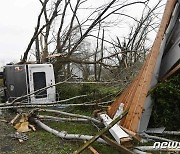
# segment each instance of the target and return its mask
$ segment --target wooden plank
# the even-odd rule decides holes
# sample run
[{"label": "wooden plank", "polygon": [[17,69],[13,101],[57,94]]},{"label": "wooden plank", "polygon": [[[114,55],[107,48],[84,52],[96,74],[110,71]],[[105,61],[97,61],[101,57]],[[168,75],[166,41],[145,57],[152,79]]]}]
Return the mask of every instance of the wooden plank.
[{"label": "wooden plank", "polygon": [[164,76],[162,80],[165,80],[174,74],[178,71],[180,70],[180,64],[179,64],[174,68],[165,76]]},{"label": "wooden plank", "polygon": [[[98,154],[100,153],[96,151],[98,150],[94,149],[91,145],[87,147],[89,148],[88,149],[94,154]],[[86,143],[86,141],[83,142]]]},{"label": "wooden plank", "polygon": [[119,144],[113,140],[109,138],[103,134],[102,136],[101,134],[101,138],[103,139],[112,146],[119,150],[120,151],[124,154],[133,154],[133,152],[132,152],[125,147]]},{"label": "wooden plank", "polygon": [[[134,91],[133,89],[136,88],[138,79],[139,79],[139,75],[143,72],[141,70],[132,82],[125,90],[122,94],[117,97],[115,101],[111,104],[110,108],[108,108],[108,114],[112,119],[115,114],[120,104],[120,103],[124,103],[124,109],[127,109],[129,107],[127,99],[130,98],[130,97]],[[143,67],[144,69],[144,66]],[[123,119],[124,121],[124,118]]]},{"label": "wooden plank", "polygon": [[139,142],[143,141],[142,140],[142,139],[138,134],[127,129],[121,126],[120,126],[123,130],[131,136],[136,140]]},{"label": "wooden plank", "polygon": [[131,84],[123,93],[116,98],[116,99],[111,105],[108,109],[107,111],[109,116],[112,118],[113,118],[118,108],[120,103],[121,103],[124,98],[124,96],[125,98],[128,93],[130,88],[131,90]]}]

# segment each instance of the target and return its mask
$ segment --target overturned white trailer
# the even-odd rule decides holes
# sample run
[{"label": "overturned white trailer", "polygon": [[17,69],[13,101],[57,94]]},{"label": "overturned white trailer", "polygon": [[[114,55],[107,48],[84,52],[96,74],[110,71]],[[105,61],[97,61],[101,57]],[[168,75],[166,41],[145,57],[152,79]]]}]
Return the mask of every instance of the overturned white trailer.
[{"label": "overturned white trailer", "polygon": [[[4,85],[6,88],[4,92],[5,93],[4,97],[5,101],[11,102],[12,101],[18,97],[33,93],[33,94],[22,99],[17,101],[21,101],[27,103],[45,103],[52,102],[56,100],[56,90],[54,86],[53,86],[55,83],[53,65],[51,64],[26,64],[22,65],[5,65],[3,75]],[[44,88],[44,90],[40,91],[39,90],[41,89]],[[49,87],[50,85],[50,88],[46,88],[44,87]]]}]

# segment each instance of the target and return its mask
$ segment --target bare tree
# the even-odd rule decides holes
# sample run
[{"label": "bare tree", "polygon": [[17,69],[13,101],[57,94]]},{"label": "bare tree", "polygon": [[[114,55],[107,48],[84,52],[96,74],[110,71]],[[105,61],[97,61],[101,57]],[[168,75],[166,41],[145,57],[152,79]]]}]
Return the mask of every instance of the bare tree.
[{"label": "bare tree", "polygon": [[[153,27],[153,21],[155,17],[154,11],[160,4],[161,0],[159,0],[156,6],[152,10],[148,6],[148,1],[144,0],[130,1],[126,0],[122,1],[116,0],[112,0],[108,3],[104,4],[92,9],[84,8],[82,7],[87,3],[91,1],[87,0],[78,0],[74,1],[68,0],[39,0],[42,5],[42,8],[38,17],[36,28],[32,38],[30,41],[22,59],[21,63],[26,62],[28,54],[35,40],[37,46],[39,43],[38,36],[40,35],[40,49],[36,46],[37,50],[42,53],[42,57],[41,62],[47,62],[48,60],[54,64],[56,72],[63,70],[66,77],[68,77],[72,73],[71,68],[72,63],[76,64],[81,67],[82,71],[89,70],[93,63],[94,67],[95,80],[101,80],[102,67],[108,68],[123,68],[131,65],[144,55],[147,50],[146,45],[147,35],[150,31],[149,27]],[[104,32],[108,31],[111,26],[115,26],[119,21],[116,22],[112,20],[114,16],[131,18],[136,21],[136,26],[132,27],[128,36],[123,39],[118,36],[117,35],[116,40],[112,41],[105,37]],[[149,11],[138,20],[122,12],[124,8],[138,4],[146,5],[144,10],[148,10]],[[92,42],[94,37],[96,37],[96,50],[89,46],[88,53],[83,47],[87,41]],[[79,12],[82,10],[90,13],[84,18]],[[48,55],[58,53],[57,55],[48,59]],[[95,32],[98,32],[97,36],[95,36]],[[80,54],[85,52],[89,54]],[[87,79],[88,73],[85,73]],[[101,39],[101,47],[99,45]],[[99,36],[102,32],[102,37]]]}]

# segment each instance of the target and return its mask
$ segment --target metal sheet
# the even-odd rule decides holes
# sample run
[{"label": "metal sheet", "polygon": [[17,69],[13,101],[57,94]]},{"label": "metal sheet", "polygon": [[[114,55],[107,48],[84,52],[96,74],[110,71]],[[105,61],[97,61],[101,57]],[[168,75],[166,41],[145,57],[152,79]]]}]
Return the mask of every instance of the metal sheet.
[{"label": "metal sheet", "polygon": [[26,72],[25,65],[8,65],[6,66],[5,67],[5,82],[7,87],[6,92],[7,99],[10,99],[14,97],[17,97],[27,94],[26,79]]},{"label": "metal sheet", "polygon": [[176,42],[176,43],[171,49],[164,57],[162,60],[160,71],[160,75],[159,77],[161,78],[167,74],[176,63],[177,65],[177,63],[180,59],[180,45],[179,47],[180,41],[180,36],[179,38]]}]

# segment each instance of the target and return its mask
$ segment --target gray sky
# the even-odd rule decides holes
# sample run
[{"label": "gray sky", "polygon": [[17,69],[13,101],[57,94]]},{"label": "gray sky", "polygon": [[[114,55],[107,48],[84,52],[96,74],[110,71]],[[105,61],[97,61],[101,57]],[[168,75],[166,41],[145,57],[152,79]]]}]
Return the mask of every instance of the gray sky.
[{"label": "gray sky", "polygon": [[[0,52],[1,53],[0,60],[0,67],[1,67],[7,63],[12,62],[17,62],[19,61],[21,56],[25,50],[33,34],[35,25],[36,25],[37,20],[37,16],[39,12],[41,7],[39,1],[37,0],[0,0]],[[138,11],[140,11],[140,9],[132,9],[131,7],[131,11],[134,11],[134,14],[138,15]],[[97,0],[92,0],[93,3],[93,1],[97,3]],[[104,0],[100,1],[103,2],[106,0],[102,1]]]},{"label": "gray sky", "polygon": [[37,0],[0,0],[0,51],[1,55],[0,56],[0,66],[12,61],[18,61],[25,50],[29,41],[32,36],[37,19],[37,13],[39,12],[39,8],[40,6]]}]

